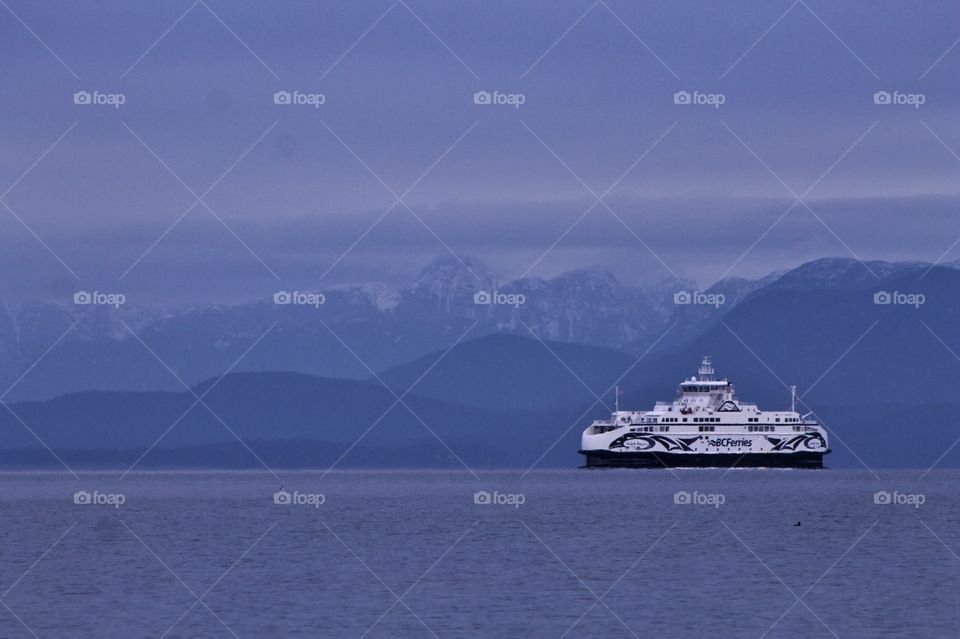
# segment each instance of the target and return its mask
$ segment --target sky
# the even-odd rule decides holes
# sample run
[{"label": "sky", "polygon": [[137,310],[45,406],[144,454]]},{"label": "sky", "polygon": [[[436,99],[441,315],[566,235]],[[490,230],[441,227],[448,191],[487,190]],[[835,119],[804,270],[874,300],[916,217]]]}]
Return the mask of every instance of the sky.
[{"label": "sky", "polygon": [[635,3],[617,0],[518,3],[397,0],[354,2],[37,2],[6,0],[0,7],[0,214],[0,295],[4,300],[59,299],[79,290],[124,291],[128,299],[190,304],[260,298],[278,289],[318,288],[368,280],[404,285],[429,261],[444,256],[479,259],[507,279],[600,265],[628,284],[673,277],[694,279],[705,286],[725,276],[755,277],[823,256],[897,260],[960,260],[960,230],[960,5],[954,2],[830,2],[818,0]]}]

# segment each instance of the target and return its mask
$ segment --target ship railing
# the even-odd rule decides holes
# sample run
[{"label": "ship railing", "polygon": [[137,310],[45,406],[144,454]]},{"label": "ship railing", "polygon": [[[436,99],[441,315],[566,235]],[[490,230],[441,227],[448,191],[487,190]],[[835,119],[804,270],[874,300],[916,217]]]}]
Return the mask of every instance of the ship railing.
[{"label": "ship railing", "polygon": [[593,434],[600,434],[614,430],[616,426],[608,422],[597,421],[592,423],[590,429]]}]

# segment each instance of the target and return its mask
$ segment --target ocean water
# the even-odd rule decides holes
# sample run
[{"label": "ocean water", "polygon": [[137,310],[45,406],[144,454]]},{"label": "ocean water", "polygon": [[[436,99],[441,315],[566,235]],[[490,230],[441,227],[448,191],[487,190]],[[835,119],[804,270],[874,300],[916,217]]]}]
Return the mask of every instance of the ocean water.
[{"label": "ocean water", "polygon": [[189,472],[112,474],[7,473],[0,475],[0,637],[171,637],[886,637],[953,636],[960,625],[957,584],[960,579],[960,472],[882,471],[879,478],[866,471],[716,470],[572,470],[507,472],[399,471],[341,472],[282,472],[279,481],[268,473]]}]

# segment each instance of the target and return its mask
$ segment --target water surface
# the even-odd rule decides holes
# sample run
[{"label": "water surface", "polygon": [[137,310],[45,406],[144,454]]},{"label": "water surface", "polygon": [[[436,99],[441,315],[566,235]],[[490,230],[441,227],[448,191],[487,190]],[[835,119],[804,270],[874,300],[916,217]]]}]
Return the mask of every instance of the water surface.
[{"label": "water surface", "polygon": [[[953,635],[960,622],[956,591],[960,570],[960,505],[955,492],[960,472],[883,472],[880,479],[865,471],[573,470],[488,472],[404,471],[287,472],[278,481],[268,473],[189,472],[113,474],[0,473],[0,604],[0,636],[7,637],[441,637],[822,637],[841,636],[904,637]],[[109,503],[74,504],[77,490]],[[298,504],[273,502],[280,485]],[[890,493],[893,503],[875,503],[878,490]]]}]

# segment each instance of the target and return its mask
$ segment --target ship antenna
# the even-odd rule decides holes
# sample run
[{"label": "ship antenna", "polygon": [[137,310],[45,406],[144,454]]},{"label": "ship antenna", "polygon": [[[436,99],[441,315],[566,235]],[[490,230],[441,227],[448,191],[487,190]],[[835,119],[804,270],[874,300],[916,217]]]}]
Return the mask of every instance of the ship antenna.
[{"label": "ship antenna", "polygon": [[791,391],[791,412],[795,412],[796,402],[796,385],[793,385],[790,387]]},{"label": "ship antenna", "polygon": [[713,381],[715,372],[712,365],[712,358],[708,355],[704,355],[699,370],[700,379],[704,381]]}]

